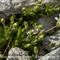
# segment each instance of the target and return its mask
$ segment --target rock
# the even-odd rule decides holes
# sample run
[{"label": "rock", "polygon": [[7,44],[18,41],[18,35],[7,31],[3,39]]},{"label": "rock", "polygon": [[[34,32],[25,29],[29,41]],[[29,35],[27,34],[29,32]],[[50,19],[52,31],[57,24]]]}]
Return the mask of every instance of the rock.
[{"label": "rock", "polygon": [[28,6],[36,4],[37,1],[35,0],[0,0],[0,14],[5,13],[3,14],[9,15],[10,14],[19,13],[20,12],[20,8],[24,6]]},{"label": "rock", "polygon": [[60,47],[55,50],[49,53],[44,56],[38,57],[40,58],[36,60],[60,60]]},{"label": "rock", "polygon": [[[5,14],[6,15],[18,13],[20,12],[21,7],[25,6],[29,6],[27,7],[35,5],[38,1],[39,0],[0,0],[0,14]],[[41,3],[43,4],[47,3],[51,2],[49,3],[54,2],[55,3],[56,2],[60,2],[60,1],[54,0],[45,0]]]},{"label": "rock", "polygon": [[56,25],[56,20],[54,19],[56,15],[57,16],[59,14],[56,14],[51,16],[47,16],[41,17],[38,21],[38,23],[42,24],[44,27],[44,29],[48,30],[49,29]]},{"label": "rock", "polygon": [[60,1],[58,0],[43,0],[43,3],[50,3],[48,2],[54,3],[52,2],[56,3]]},{"label": "rock", "polygon": [[40,51],[38,55],[39,56],[43,56],[48,53],[43,49],[43,45],[41,48],[40,46]]},{"label": "rock", "polygon": [[27,52],[17,47],[13,48],[11,48],[8,54],[7,60],[30,60],[30,57]]},{"label": "rock", "polygon": [[55,49],[60,46],[60,31],[59,29],[56,33],[50,36],[47,36],[44,41],[43,44],[44,48],[48,50],[49,51],[51,51]]}]

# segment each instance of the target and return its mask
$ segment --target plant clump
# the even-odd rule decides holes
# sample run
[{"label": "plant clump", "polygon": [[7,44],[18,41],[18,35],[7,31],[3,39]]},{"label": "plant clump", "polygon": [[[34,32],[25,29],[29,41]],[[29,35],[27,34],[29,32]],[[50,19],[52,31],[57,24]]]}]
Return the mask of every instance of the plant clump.
[{"label": "plant clump", "polygon": [[[45,35],[46,37],[45,32],[46,34],[45,29],[42,28],[45,27],[41,24],[37,23],[37,21],[40,17],[44,15],[48,15],[52,14],[56,12],[59,12],[60,8],[58,7],[54,7],[47,4],[46,5],[44,4],[41,8],[41,0],[33,7],[34,8],[28,7],[30,8],[24,7],[21,9],[21,13],[19,14],[17,14],[9,16],[9,21],[7,23],[9,24],[6,24],[6,20],[4,18],[0,18],[0,50],[2,54],[5,54],[8,50],[9,49],[13,47],[18,47],[28,51],[31,56],[39,54],[40,48],[42,46],[42,42],[43,42]],[[58,17],[55,17],[55,18],[57,21],[56,26],[59,27],[60,27],[60,14],[58,19]]]},{"label": "plant clump", "polygon": [[[28,23],[27,21],[24,21],[22,23],[20,22],[20,24],[19,24],[20,17],[18,21],[15,21],[15,19],[16,17],[12,16],[10,17],[10,22],[9,22],[9,25],[8,24],[6,25],[5,21],[6,22],[6,20],[3,18],[0,19],[0,23],[1,25],[0,25],[0,33],[1,35],[0,35],[0,49],[3,49],[5,45],[7,48],[10,48],[10,47],[19,47],[23,49],[29,51],[29,52],[32,51],[31,55],[35,53],[36,54],[35,49],[37,50],[37,53],[39,49],[38,49],[38,46],[40,49],[41,44],[44,38],[44,32],[41,32],[43,30],[43,25],[42,24],[38,24],[36,21],[29,21]],[[29,23],[31,23],[30,25]],[[32,28],[30,26],[32,26]],[[6,53],[5,51],[4,53]],[[35,23],[33,24],[33,23]],[[38,32],[39,32],[39,33]],[[37,33],[38,33],[38,34]],[[6,48],[5,49],[6,49]],[[34,48],[34,49],[33,48]]]}]

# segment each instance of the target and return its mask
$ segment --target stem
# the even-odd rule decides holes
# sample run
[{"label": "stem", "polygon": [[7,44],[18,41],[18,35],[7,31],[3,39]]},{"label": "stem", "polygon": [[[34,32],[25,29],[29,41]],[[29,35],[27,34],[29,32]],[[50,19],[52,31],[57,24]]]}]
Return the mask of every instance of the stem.
[{"label": "stem", "polygon": [[58,26],[55,26],[51,28],[48,30],[44,32],[47,33],[50,31],[51,31],[57,27]]},{"label": "stem", "polygon": [[4,55],[9,47],[9,45],[11,41],[12,36],[9,41],[5,50],[3,54]]},{"label": "stem", "polygon": [[55,26],[51,28],[46,31],[47,30],[38,31],[38,33],[34,35],[38,35],[39,31],[40,33],[44,32],[47,33],[51,31],[56,28],[58,27],[56,26]]}]

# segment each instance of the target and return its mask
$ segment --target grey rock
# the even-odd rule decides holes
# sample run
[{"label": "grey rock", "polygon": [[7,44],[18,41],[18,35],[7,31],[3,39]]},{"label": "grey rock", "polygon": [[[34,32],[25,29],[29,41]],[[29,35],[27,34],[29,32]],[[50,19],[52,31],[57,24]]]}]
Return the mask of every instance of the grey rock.
[{"label": "grey rock", "polygon": [[44,56],[46,53],[46,51],[44,51],[43,47],[44,46],[40,47],[40,50],[38,56]]},{"label": "grey rock", "polygon": [[30,60],[30,57],[27,52],[22,49],[21,49],[17,47],[13,48],[12,47],[9,51],[8,55],[7,60]]},{"label": "grey rock", "polygon": [[41,17],[38,21],[38,23],[42,24],[44,26],[44,30],[45,29],[47,30],[53,27],[54,25],[55,27],[56,20],[54,19],[56,15],[57,16],[59,15],[57,14],[50,16],[45,16]]},{"label": "grey rock", "polygon": [[[39,0],[0,0],[0,14],[4,14],[3,13],[7,15],[17,13],[19,13],[21,8],[25,6],[29,6],[27,7],[35,5],[38,1]],[[57,0],[45,0],[41,3],[43,4],[47,3],[51,2],[49,3],[55,2],[53,3],[58,2],[60,1]],[[55,3],[55,5],[56,5],[56,4]]]},{"label": "grey rock", "polygon": [[16,12],[16,14],[20,12],[21,7],[26,6],[28,6],[36,4],[36,0],[0,0],[0,14],[10,15],[11,14],[15,14]]},{"label": "grey rock", "polygon": [[59,29],[56,33],[50,36],[47,36],[44,41],[43,44],[44,48],[48,50],[49,51],[51,51],[59,47],[60,45],[60,31]]},{"label": "grey rock", "polygon": [[49,53],[44,56],[40,56],[39,59],[36,60],[60,60],[60,47],[55,50]]},{"label": "grey rock", "polygon": [[24,6],[30,6],[36,4],[37,1],[35,0],[0,0],[0,12],[2,12],[6,14],[7,15],[11,14],[18,13],[20,12],[20,8]]}]

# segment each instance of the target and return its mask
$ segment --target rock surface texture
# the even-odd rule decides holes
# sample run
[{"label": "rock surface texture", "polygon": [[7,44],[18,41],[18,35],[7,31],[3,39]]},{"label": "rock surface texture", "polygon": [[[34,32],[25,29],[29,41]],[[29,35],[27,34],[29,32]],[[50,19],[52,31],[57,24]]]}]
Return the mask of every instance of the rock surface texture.
[{"label": "rock surface texture", "polygon": [[56,33],[55,31],[55,34],[48,36],[46,36],[44,40],[43,45],[43,46],[39,48],[41,48],[40,51],[39,56],[43,56],[48,53],[55,50],[56,49],[60,47],[60,31],[59,29]]},{"label": "rock surface texture", "polygon": [[36,4],[37,1],[35,0],[0,0],[0,13],[5,13],[6,15],[9,14],[7,15],[19,12],[19,9],[24,6],[28,6]]},{"label": "rock surface texture", "polygon": [[51,51],[59,47],[60,45],[60,31],[59,29],[56,33],[50,36],[47,36],[44,41],[43,44],[43,45],[45,48],[46,49],[49,51]]},{"label": "rock surface texture", "polygon": [[19,48],[15,47],[16,48],[11,48],[8,54],[8,58],[5,60],[30,60],[30,58],[27,52]]},{"label": "rock surface texture", "polygon": [[[4,14],[3,13],[7,15],[20,12],[21,7],[25,6],[29,6],[27,7],[34,5],[39,1],[37,0],[0,0],[0,14]],[[45,0],[41,3],[47,3],[55,1],[54,2],[54,3],[58,1],[56,0]]]},{"label": "rock surface texture", "polygon": [[42,57],[41,57],[38,59],[36,60],[60,60],[60,48],[57,48],[57,49],[53,51]]},{"label": "rock surface texture", "polygon": [[51,16],[48,16],[42,17],[38,20],[38,24],[39,23],[41,24],[45,27],[43,28],[47,30],[53,27],[54,25],[55,27],[56,20],[54,19],[56,15],[57,17],[58,15],[59,14],[55,14]]}]

